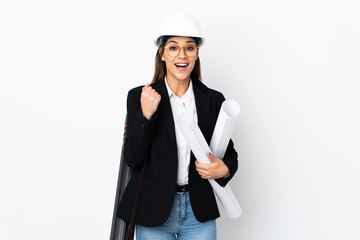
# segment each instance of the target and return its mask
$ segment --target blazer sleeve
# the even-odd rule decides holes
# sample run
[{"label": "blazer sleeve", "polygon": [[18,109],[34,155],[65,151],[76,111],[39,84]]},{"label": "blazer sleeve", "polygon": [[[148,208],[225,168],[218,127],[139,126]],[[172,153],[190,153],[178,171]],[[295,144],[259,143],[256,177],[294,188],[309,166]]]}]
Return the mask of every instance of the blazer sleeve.
[{"label": "blazer sleeve", "polygon": [[127,135],[125,140],[124,155],[125,160],[128,166],[133,169],[137,169],[142,168],[144,161],[147,156],[149,152],[152,139],[155,132],[157,119],[157,113],[154,114],[151,120],[149,120],[143,116],[141,108],[140,98],[142,89],[142,87],[138,87],[129,91],[127,99],[127,114],[128,118],[127,125]]},{"label": "blazer sleeve", "polygon": [[[224,164],[228,167],[230,175],[226,178],[215,179],[215,180],[220,186],[225,187],[227,184],[232,178],[236,172],[238,168],[238,155],[234,147],[233,141],[230,139],[229,143],[226,150],[225,154],[222,160],[223,160]],[[220,96],[218,101],[219,105],[218,107],[219,111],[223,102],[225,101],[225,97],[220,92]]]},{"label": "blazer sleeve", "polygon": [[224,164],[228,167],[230,175],[226,178],[215,179],[220,186],[225,187],[227,184],[232,178],[236,172],[238,168],[238,158],[237,160],[238,155],[234,147],[232,140],[230,139],[227,149],[224,156],[222,160],[223,160]]}]

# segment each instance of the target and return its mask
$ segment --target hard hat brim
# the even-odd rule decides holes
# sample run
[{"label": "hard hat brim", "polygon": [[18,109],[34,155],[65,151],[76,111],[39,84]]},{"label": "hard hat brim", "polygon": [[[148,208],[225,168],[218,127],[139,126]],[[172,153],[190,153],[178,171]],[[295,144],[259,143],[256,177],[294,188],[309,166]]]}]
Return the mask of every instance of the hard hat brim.
[{"label": "hard hat brim", "polygon": [[[203,37],[195,36],[184,36],[176,35],[172,35],[170,36],[172,37],[186,37],[195,38],[199,39],[199,43],[197,44],[200,48],[204,43],[205,39]],[[162,40],[164,36],[169,36],[171,35],[167,35],[162,35],[158,36],[154,42],[157,47],[160,47],[161,43],[162,45]]]}]

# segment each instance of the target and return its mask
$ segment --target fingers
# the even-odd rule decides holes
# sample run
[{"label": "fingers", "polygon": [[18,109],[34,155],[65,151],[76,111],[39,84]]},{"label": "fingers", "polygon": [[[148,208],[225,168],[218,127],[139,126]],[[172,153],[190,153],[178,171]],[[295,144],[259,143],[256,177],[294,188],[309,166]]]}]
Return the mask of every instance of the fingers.
[{"label": "fingers", "polygon": [[159,100],[161,97],[159,93],[148,84],[147,84],[142,88],[142,92],[141,95],[148,98],[152,100]]},{"label": "fingers", "polygon": [[228,175],[229,171],[228,167],[225,165],[223,161],[217,158],[212,154],[209,151],[207,154],[211,162],[210,164],[203,164],[199,163],[196,159],[195,163],[196,169],[200,176],[204,179],[215,179],[224,177]]},{"label": "fingers", "polygon": [[197,171],[198,169],[201,170],[209,170],[210,168],[210,164],[203,164],[199,163],[196,159],[195,163]]},{"label": "fingers", "polygon": [[211,170],[211,164],[200,164],[197,160],[195,161],[196,169],[197,171],[200,176],[204,179],[210,179],[211,177],[211,173],[210,168]]},{"label": "fingers", "polygon": [[159,104],[161,99],[161,95],[154,89],[148,84],[147,84],[142,88],[141,99],[141,106],[143,114],[143,116],[150,120],[157,109],[158,105]]}]

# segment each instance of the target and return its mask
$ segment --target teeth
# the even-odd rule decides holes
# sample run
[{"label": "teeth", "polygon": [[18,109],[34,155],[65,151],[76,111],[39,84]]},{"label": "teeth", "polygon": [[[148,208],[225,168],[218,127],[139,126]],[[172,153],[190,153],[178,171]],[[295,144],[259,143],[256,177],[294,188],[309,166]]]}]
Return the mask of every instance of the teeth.
[{"label": "teeth", "polygon": [[178,67],[185,67],[189,64],[174,64]]}]

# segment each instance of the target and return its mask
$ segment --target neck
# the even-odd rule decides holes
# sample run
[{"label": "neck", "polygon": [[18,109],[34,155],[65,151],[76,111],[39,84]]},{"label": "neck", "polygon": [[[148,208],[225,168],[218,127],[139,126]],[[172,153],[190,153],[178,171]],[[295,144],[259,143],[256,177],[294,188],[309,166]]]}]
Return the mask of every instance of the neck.
[{"label": "neck", "polygon": [[190,78],[189,78],[185,80],[180,80],[174,79],[170,77],[170,79],[167,75],[166,79],[168,84],[170,88],[176,96],[181,97],[185,94],[189,86],[190,82]]}]

